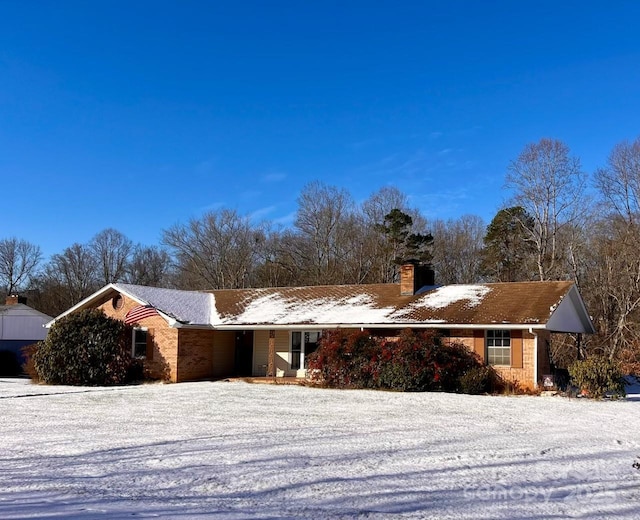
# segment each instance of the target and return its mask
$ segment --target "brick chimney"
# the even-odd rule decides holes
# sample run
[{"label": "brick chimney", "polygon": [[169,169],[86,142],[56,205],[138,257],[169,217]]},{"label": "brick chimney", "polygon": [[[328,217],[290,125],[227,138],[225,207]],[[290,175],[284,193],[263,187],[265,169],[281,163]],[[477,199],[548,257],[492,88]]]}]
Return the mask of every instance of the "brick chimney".
[{"label": "brick chimney", "polygon": [[400,285],[401,295],[413,295],[423,287],[435,285],[435,274],[431,264],[423,264],[419,262],[413,261],[402,264],[400,270]]},{"label": "brick chimney", "polygon": [[7,305],[26,304],[27,300],[27,298],[16,294],[11,294],[6,297],[5,305],[6,304]]}]

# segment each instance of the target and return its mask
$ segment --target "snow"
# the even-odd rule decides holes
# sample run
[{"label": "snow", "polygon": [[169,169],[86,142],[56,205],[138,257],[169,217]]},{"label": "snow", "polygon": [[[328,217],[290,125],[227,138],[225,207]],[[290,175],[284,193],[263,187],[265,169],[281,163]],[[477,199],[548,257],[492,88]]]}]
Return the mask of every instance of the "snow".
[{"label": "snow", "polygon": [[[236,326],[254,324],[282,325],[299,324],[339,325],[344,324],[390,324],[415,323],[411,313],[420,308],[441,309],[459,301],[466,301],[468,306],[477,306],[491,289],[481,285],[456,285],[441,287],[420,296],[416,301],[405,307],[398,309],[394,306],[381,307],[371,295],[364,293],[339,298],[333,297],[300,300],[294,297],[287,297],[277,293],[272,293],[257,297],[247,302],[242,314],[225,317],[218,312],[214,294],[174,290],[123,284],[114,284],[117,289],[155,307],[166,314],[184,322],[195,324],[207,324],[215,327],[229,325]],[[422,323],[445,323],[443,319],[422,320]]]},{"label": "snow", "polygon": [[372,297],[365,294],[356,295],[344,298],[319,298],[305,301],[303,305],[296,299],[287,299],[277,294],[271,294],[255,299],[249,303],[243,313],[230,319],[234,325],[264,323],[279,325],[298,323],[340,324],[347,323],[387,323],[392,321],[391,314],[395,309],[391,307],[381,308],[376,306]]},{"label": "snow", "polygon": [[456,285],[444,286],[425,294],[426,295],[412,305],[416,307],[424,307],[436,309],[440,309],[462,300],[467,300],[470,307],[474,307],[480,304],[485,295],[491,291],[489,287],[481,285],[461,285]]},{"label": "snow", "polygon": [[133,517],[242,519],[261,518],[439,518],[471,519],[482,518],[637,518],[640,514],[640,471],[632,467],[640,455],[640,394],[615,403],[556,397],[504,397],[328,390],[291,386],[220,382],[157,384],[111,388],[42,387],[19,379],[0,379],[0,465],[0,517],[6,520],[35,518],[120,519]]},{"label": "snow", "polygon": [[212,318],[211,305],[215,303],[212,295],[202,292],[177,290],[118,283],[113,286],[120,291],[154,307],[164,313],[182,322],[200,324],[208,324]]}]

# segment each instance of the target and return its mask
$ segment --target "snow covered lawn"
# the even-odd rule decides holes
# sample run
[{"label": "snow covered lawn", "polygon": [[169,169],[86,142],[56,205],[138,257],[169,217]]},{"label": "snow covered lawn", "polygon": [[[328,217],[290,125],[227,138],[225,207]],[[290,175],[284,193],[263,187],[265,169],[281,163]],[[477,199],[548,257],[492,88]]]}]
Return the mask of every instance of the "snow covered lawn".
[{"label": "snow covered lawn", "polygon": [[640,395],[620,402],[595,402],[554,397],[490,397],[430,393],[416,394],[364,391],[333,391],[291,386],[254,385],[238,382],[209,382],[110,388],[79,388],[36,386],[25,380],[2,379],[0,385],[0,519],[25,518],[116,519],[136,517],[241,519],[254,518],[458,518],[640,518],[640,471],[631,467],[640,455]]}]

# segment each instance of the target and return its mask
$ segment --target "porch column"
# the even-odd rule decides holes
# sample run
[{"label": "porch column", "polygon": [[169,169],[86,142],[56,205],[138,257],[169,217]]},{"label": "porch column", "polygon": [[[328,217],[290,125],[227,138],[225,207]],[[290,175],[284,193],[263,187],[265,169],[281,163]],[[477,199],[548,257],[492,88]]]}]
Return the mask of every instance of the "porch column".
[{"label": "porch column", "polygon": [[275,330],[269,330],[268,351],[268,358],[267,377],[275,377],[276,373],[275,364]]}]

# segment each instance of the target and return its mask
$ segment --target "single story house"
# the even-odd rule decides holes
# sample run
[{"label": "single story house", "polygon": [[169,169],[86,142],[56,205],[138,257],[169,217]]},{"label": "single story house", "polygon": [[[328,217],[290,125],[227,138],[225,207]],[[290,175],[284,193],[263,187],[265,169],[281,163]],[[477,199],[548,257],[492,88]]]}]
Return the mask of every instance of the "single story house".
[{"label": "single story house", "polygon": [[7,296],[4,306],[0,304],[0,351],[9,351],[15,354],[21,364],[24,360],[21,351],[23,347],[45,339],[49,329],[45,327],[53,318],[26,305],[26,298],[14,294]]},{"label": "single story house", "polygon": [[549,340],[551,333],[594,333],[594,328],[577,288],[571,281],[556,281],[434,286],[432,272],[420,265],[406,264],[401,267],[401,279],[399,284],[343,285],[200,291],[186,291],[117,283],[109,284],[60,315],[57,319],[81,309],[100,308],[108,315],[132,325],[131,354],[144,359],[146,367],[151,373],[174,382],[234,376],[305,376],[306,357],[316,349],[321,332],[328,329],[365,329],[376,335],[394,336],[404,329],[438,329],[447,339],[461,341],[506,377],[527,386],[535,386],[550,369]]}]

